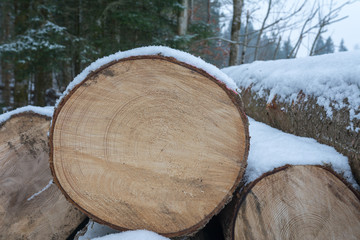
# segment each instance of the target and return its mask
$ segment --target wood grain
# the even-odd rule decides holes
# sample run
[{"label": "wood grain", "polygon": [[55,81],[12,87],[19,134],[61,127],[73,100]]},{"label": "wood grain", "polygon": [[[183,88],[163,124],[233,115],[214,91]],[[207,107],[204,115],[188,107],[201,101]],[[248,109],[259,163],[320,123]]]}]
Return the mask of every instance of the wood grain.
[{"label": "wood grain", "polygon": [[289,166],[265,176],[251,186],[242,197],[239,198],[240,204],[236,212],[234,226],[233,239],[237,240],[244,239],[342,239],[360,239],[360,201],[359,196],[354,190],[349,188],[339,177],[329,170],[316,166]]},{"label": "wood grain", "polygon": [[49,151],[47,135],[50,124],[50,118],[28,112],[14,116],[6,122],[0,126],[0,239],[66,239],[69,235],[83,220],[85,216],[67,201],[55,184],[50,185],[44,192],[38,193],[50,182],[52,178],[48,162],[49,156]]},{"label": "wood grain", "polygon": [[55,113],[50,137],[52,150],[50,162],[57,182],[69,199],[86,213],[97,221],[118,229],[146,229],[160,233],[166,236],[174,236],[190,234],[201,227],[229,201],[244,172],[248,150],[249,141],[247,120],[240,107],[238,96],[205,72],[175,60],[158,56],[146,56],[123,60],[107,65],[92,74],[64,99]]}]

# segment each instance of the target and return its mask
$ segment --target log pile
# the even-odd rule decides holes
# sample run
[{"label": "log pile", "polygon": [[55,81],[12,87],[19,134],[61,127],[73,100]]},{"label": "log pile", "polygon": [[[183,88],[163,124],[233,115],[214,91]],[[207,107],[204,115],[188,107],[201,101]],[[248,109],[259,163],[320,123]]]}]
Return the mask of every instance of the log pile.
[{"label": "log pile", "polygon": [[[13,238],[65,239],[84,218],[77,209],[95,221],[118,230],[147,229],[177,240],[300,239],[360,239],[360,195],[344,179],[327,167],[313,166],[285,166],[268,173],[246,186],[243,178],[249,150],[248,120],[242,108],[243,102],[237,94],[207,71],[171,57],[156,54],[119,58],[99,65],[74,84],[60,102],[54,113],[48,140],[47,135],[50,119],[36,114],[22,114],[14,117],[1,126],[0,190],[0,239]],[[51,182],[50,169],[56,186]]]},{"label": "log pile", "polygon": [[49,155],[49,150],[47,134],[50,124],[50,118],[30,112],[26,112],[14,115],[0,126],[0,239],[66,239],[86,217],[67,201],[55,184],[52,184],[52,178],[48,163]]},{"label": "log pile", "polygon": [[[348,157],[355,179],[360,183],[360,131],[357,132],[348,128],[350,124],[349,119],[349,109],[344,108],[340,110],[333,108],[333,115],[332,119],[327,118],[325,109],[317,104],[318,99],[314,97],[306,95],[300,90],[296,100],[290,104],[280,100],[275,96],[269,104],[265,98],[258,97],[258,94],[250,87],[245,89],[241,88],[241,93],[245,111],[247,115],[259,121],[286,132],[300,136],[309,137],[313,138],[322,143],[333,147],[338,151]],[[355,127],[360,127],[360,120],[355,119],[353,123]]]}]

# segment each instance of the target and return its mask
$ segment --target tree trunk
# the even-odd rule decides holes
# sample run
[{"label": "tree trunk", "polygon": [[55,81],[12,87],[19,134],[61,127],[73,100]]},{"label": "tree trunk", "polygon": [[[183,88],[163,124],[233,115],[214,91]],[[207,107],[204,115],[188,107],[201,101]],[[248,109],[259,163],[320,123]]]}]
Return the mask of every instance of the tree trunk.
[{"label": "tree trunk", "polygon": [[48,165],[49,151],[47,135],[50,123],[50,118],[32,113],[28,112],[15,115],[0,126],[0,210],[0,239],[66,239],[69,235],[83,220],[85,216],[67,201],[55,184],[52,184],[52,176]]},{"label": "tree trunk", "polygon": [[247,11],[246,20],[246,24],[245,28],[244,39],[242,51],[241,56],[240,64],[244,64],[245,62],[245,56],[247,48],[248,40],[248,28],[250,15],[249,11]]},{"label": "tree trunk", "polygon": [[7,61],[7,59],[2,59],[1,62],[1,76],[2,84],[4,84],[3,90],[2,93],[2,99],[4,103],[5,106],[8,107],[10,106],[10,100],[11,92],[10,85],[11,73],[10,75],[11,70],[11,66]]},{"label": "tree trunk", "polygon": [[[11,92],[10,87],[11,73],[11,69],[10,58],[9,54],[3,53],[2,53],[0,57],[1,57],[1,82],[4,86],[2,92],[2,100],[5,106],[8,107],[10,106]],[[0,30],[1,31],[0,36],[1,43],[4,43],[8,41],[11,37],[11,33],[13,22],[11,15],[11,3],[5,2],[4,2],[1,11],[2,9],[1,16],[2,14],[1,19],[2,20]]]},{"label": "tree trunk", "polygon": [[244,4],[243,0],[233,0],[233,16],[231,32],[231,39],[232,43],[230,45],[230,51],[229,66],[237,65],[238,63],[239,54],[240,50],[239,49],[240,33],[241,23],[241,19],[243,4]]},{"label": "tree trunk", "polygon": [[249,142],[247,120],[241,108],[241,101],[238,95],[204,71],[174,59],[157,55],[133,57],[109,63],[95,71],[79,84],[61,102],[55,113],[50,135],[51,149],[50,166],[55,177],[56,182],[70,201],[95,220],[117,229],[147,229],[169,237],[192,234],[205,225],[213,215],[218,213],[230,198],[241,179],[245,170]]},{"label": "tree trunk", "polygon": [[183,36],[187,34],[188,20],[188,4],[189,6],[188,0],[182,0],[181,3],[181,4],[183,7],[183,8],[179,15],[178,20],[178,34],[179,36]]},{"label": "tree trunk", "polygon": [[226,235],[226,240],[255,239],[275,239],[360,239],[360,195],[339,176],[330,169],[318,166],[285,166],[264,175],[245,188],[222,213]]}]

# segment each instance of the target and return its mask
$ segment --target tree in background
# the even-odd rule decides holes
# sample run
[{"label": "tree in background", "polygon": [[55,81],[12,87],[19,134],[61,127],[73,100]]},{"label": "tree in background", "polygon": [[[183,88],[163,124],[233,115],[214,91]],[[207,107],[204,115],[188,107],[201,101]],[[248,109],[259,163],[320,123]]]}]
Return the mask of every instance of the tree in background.
[{"label": "tree in background", "polygon": [[343,38],[340,43],[339,50],[339,52],[343,52],[348,51],[348,50],[345,45],[344,42]]},{"label": "tree in background", "polygon": [[325,51],[327,54],[332,53],[334,53],[335,49],[335,47],[333,41],[331,37],[328,37],[325,43]]},{"label": "tree in background", "polygon": [[325,50],[325,43],[322,36],[320,35],[315,45],[315,47],[313,55],[321,55],[326,53]]},{"label": "tree in background", "polygon": [[[232,28],[230,37],[225,35],[220,39],[230,44],[230,54],[229,65],[240,64],[258,60],[263,60],[276,59],[281,57],[281,45],[285,35],[292,34],[292,29],[300,29],[294,33],[299,33],[289,53],[287,53],[287,58],[295,58],[304,42],[305,37],[309,39],[309,55],[314,55],[316,44],[319,44],[319,37],[326,32],[328,26],[346,18],[341,16],[340,13],[344,6],[351,4],[356,0],[349,0],[336,2],[331,0],[317,0],[311,1],[305,0],[294,2],[294,4],[288,4],[288,1],[282,0],[242,0],[241,11],[237,10],[239,0],[232,0],[233,12],[233,19],[232,26],[238,26]],[[258,23],[253,31],[248,31],[248,24],[241,24],[244,20],[245,11],[246,15],[247,22]],[[326,52],[332,52],[330,41],[327,46],[330,47]],[[258,14],[259,9],[265,9],[264,13]],[[248,60],[248,55],[252,55],[252,60]],[[245,49],[245,55],[243,51],[239,51],[239,49]],[[244,27],[247,31],[241,31]],[[295,39],[292,35],[291,39]],[[315,51],[319,52],[319,48]],[[256,39],[255,42],[251,39]]]},{"label": "tree in background", "polygon": [[[208,56],[212,54],[217,54],[216,43],[202,40],[218,34],[218,1],[200,0],[108,0],[64,0],[60,1],[46,0],[1,0],[0,5],[0,78],[1,107],[5,110],[29,104],[45,106],[45,90],[52,88],[58,91],[63,91],[69,82],[89,64],[98,58],[119,51],[147,45],[164,45],[192,52],[197,55]],[[206,60],[213,61],[215,55],[213,55]]]},{"label": "tree in background", "polygon": [[320,35],[317,42],[315,46],[314,54],[312,55],[320,55],[325,54],[334,53],[335,49],[335,47],[333,41],[331,37],[328,37],[326,41],[324,43],[323,37]]}]

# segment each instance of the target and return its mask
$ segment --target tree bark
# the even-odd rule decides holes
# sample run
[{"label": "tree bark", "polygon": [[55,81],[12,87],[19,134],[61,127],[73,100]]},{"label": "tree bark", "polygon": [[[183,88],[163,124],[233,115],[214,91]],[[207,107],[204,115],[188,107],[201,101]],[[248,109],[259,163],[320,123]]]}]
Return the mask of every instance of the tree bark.
[{"label": "tree bark", "polygon": [[253,239],[305,239],[360,239],[360,194],[346,183],[342,177],[325,167],[309,166],[286,166],[265,174],[242,190],[225,209],[222,213],[223,223],[226,240]]},{"label": "tree bark", "polygon": [[67,201],[55,184],[52,184],[52,176],[48,165],[49,151],[47,135],[50,123],[50,118],[32,113],[28,112],[14,116],[0,126],[0,210],[0,239],[66,239],[70,234],[83,220],[85,216]]},{"label": "tree bark", "polygon": [[[332,146],[338,151],[348,157],[352,171],[357,182],[360,183],[360,132],[347,128],[350,124],[350,111],[347,107],[340,110],[333,109],[333,115],[332,119],[326,118],[327,114],[323,107],[317,104],[317,99],[311,96],[307,96],[300,90],[296,101],[290,104],[280,100],[275,97],[269,105],[266,99],[258,96],[251,88],[245,89],[241,88],[241,93],[246,113],[250,117],[286,132],[300,136],[315,138],[318,142]],[[354,119],[352,123],[355,128],[360,126],[360,119]]]},{"label": "tree bark", "polygon": [[248,129],[246,117],[243,113],[239,96],[204,71],[171,58],[156,56],[133,57],[110,63],[93,72],[62,101],[56,111],[50,133],[51,151],[50,166],[57,183],[69,200],[98,222],[120,230],[129,229],[147,229],[169,237],[190,235],[198,231],[216,214],[224,207],[243,176],[248,150]]},{"label": "tree bark", "polygon": [[244,64],[245,62],[245,56],[247,48],[248,40],[248,28],[250,15],[249,11],[247,11],[246,20],[245,32],[244,37],[243,47],[241,57],[240,64]]},{"label": "tree bark", "polygon": [[229,66],[237,65],[238,64],[239,52],[240,52],[239,47],[240,34],[241,24],[241,20],[243,5],[244,4],[243,0],[233,0],[233,16],[231,32],[231,39],[232,43],[230,45],[230,51]]},{"label": "tree bark", "polygon": [[187,34],[188,20],[188,13],[189,5],[188,0],[182,0],[181,3],[181,4],[183,7],[183,8],[180,13],[178,19],[178,34],[179,36],[183,36]]}]

